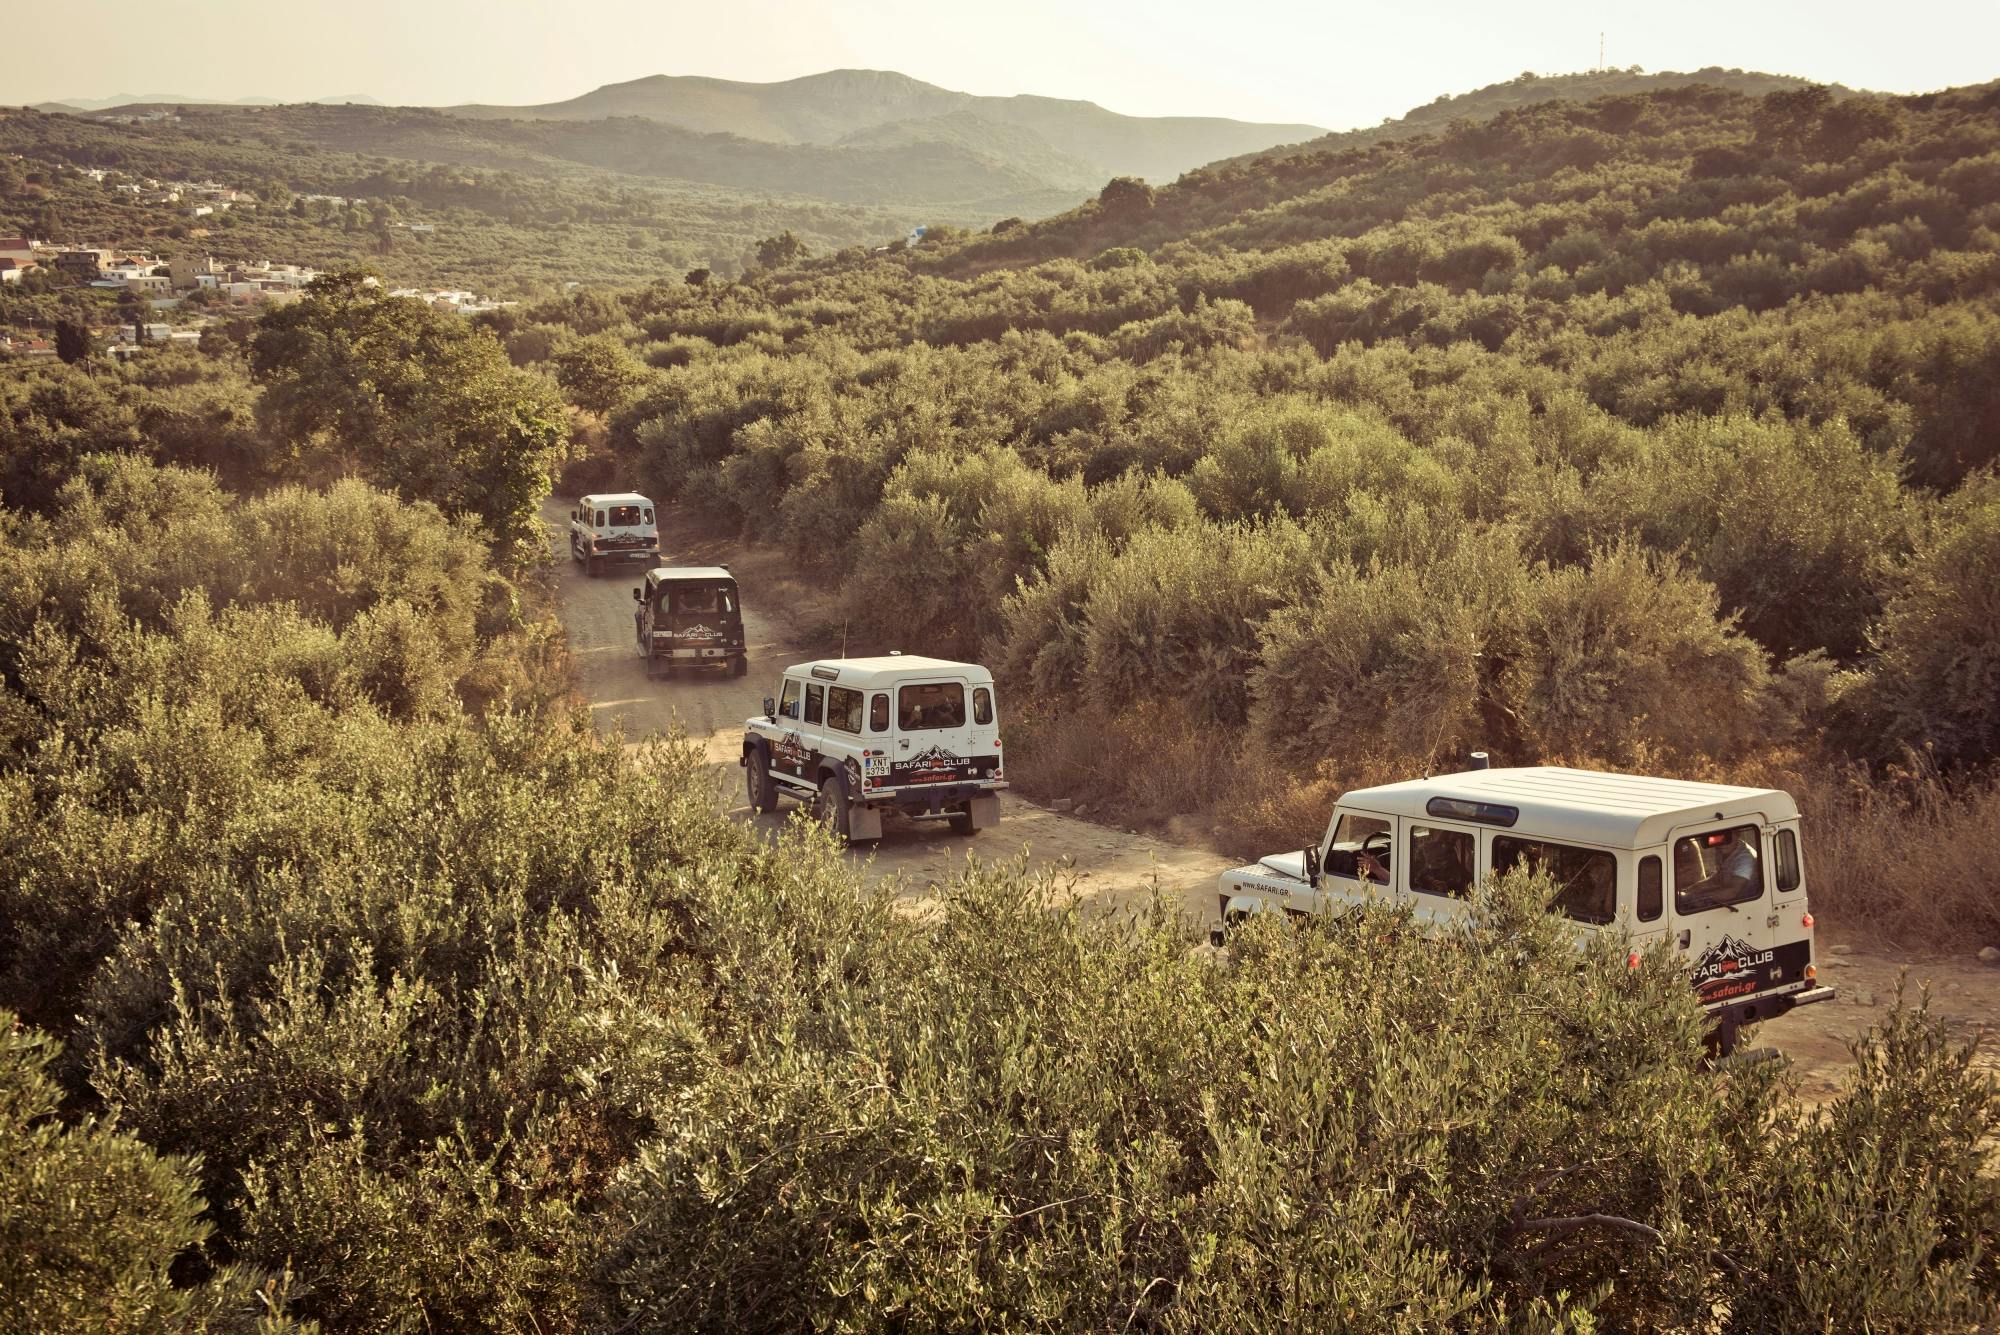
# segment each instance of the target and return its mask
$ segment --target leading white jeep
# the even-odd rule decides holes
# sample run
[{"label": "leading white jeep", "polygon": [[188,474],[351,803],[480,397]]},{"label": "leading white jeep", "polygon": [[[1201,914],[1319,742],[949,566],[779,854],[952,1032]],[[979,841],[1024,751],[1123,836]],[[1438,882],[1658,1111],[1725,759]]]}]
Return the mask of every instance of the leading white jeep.
[{"label": "leading white jeep", "polygon": [[652,565],[658,561],[659,545],[655,506],[649,498],[636,493],[584,495],[570,513],[570,549],[573,560],[584,564],[588,576],[594,578],[607,563],[639,560]]},{"label": "leading white jeep", "polygon": [[1466,920],[1472,888],[1483,877],[1524,863],[1545,868],[1560,888],[1550,907],[1570,920],[1580,934],[1619,933],[1637,954],[1664,940],[1685,959],[1698,995],[1716,1023],[1714,1041],[1725,1055],[1734,1047],[1740,1026],[1833,998],[1833,988],[1818,985],[1797,806],[1785,792],[1551,767],[1475,770],[1348,792],[1340,799],[1320,844],[1223,873],[1218,902],[1226,925],[1261,910],[1302,914],[1343,913],[1365,903],[1407,905],[1421,930],[1441,934]]},{"label": "leading white jeep", "polygon": [[999,792],[1005,788],[995,692],[990,671],[979,665],[892,653],[881,657],[820,660],[786,668],[777,698],[765,697],[763,715],[746,720],[741,756],[750,806],[759,813],[773,811],[781,794],[812,805],[837,834],[853,843],[881,838],[883,813],[892,809],[912,819],[948,819],[954,831],[967,835],[1000,822]]}]

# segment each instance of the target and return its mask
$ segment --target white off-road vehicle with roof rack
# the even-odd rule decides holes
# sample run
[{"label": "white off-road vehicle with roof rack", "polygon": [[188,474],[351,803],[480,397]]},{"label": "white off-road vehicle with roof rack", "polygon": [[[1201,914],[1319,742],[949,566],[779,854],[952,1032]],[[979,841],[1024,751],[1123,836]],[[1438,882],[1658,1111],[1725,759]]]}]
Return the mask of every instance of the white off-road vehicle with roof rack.
[{"label": "white off-road vehicle with roof rack", "polygon": [[587,575],[594,578],[607,564],[637,561],[653,564],[659,557],[659,543],[655,505],[648,497],[635,493],[582,495],[570,513],[569,541],[572,559],[585,565]]},{"label": "white off-road vehicle with roof rack", "polygon": [[944,819],[961,835],[997,825],[1004,782],[996,696],[990,671],[980,665],[893,653],[878,657],[831,659],[795,664],[785,670],[777,698],[765,697],[763,715],[746,720],[741,756],[750,806],[761,813],[774,810],[781,794],[812,805],[836,833],[853,842],[880,839],[884,812],[895,811],[910,819]]},{"label": "white off-road vehicle with roof rack", "polygon": [[1363,904],[1406,905],[1422,931],[1443,933],[1466,921],[1472,887],[1485,876],[1523,864],[1544,868],[1560,888],[1551,906],[1588,934],[1612,933],[1630,943],[1633,960],[1659,942],[1668,942],[1685,960],[1699,997],[1717,1024],[1714,1041],[1725,1054],[1735,1047],[1738,1028],[1835,995],[1817,980],[1798,808],[1782,791],[1551,767],[1489,769],[1482,768],[1348,792],[1339,801],[1320,844],[1226,872],[1220,877],[1219,904],[1225,925],[1261,910],[1303,914],[1345,913]]},{"label": "white off-road vehicle with roof rack", "polygon": [[633,588],[636,641],[650,679],[688,669],[721,668],[738,677],[747,672],[747,655],[738,586],[727,566],[689,567],[658,566],[648,572],[642,585]]}]

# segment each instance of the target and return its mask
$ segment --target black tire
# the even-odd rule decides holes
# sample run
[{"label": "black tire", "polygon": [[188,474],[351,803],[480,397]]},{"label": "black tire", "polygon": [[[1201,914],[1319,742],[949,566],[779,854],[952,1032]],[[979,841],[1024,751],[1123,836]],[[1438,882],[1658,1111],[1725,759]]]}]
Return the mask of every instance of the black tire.
[{"label": "black tire", "polygon": [[952,812],[949,821],[950,827],[953,833],[962,836],[974,836],[977,832],[969,806],[967,810]]},{"label": "black tire", "polygon": [[747,673],[747,656],[738,656],[733,662],[731,669],[731,675],[735,677],[744,677]]},{"label": "black tire", "polygon": [[769,773],[767,759],[761,750],[752,752],[746,763],[746,786],[749,804],[753,811],[765,814],[775,811],[777,804],[777,791]]},{"label": "black tire", "polygon": [[595,578],[599,575],[600,567],[599,557],[593,555],[585,557],[585,566],[587,578]]},{"label": "black tire", "polygon": [[843,784],[837,777],[829,775],[821,781],[816,807],[817,814],[841,843],[849,841],[851,819]]}]

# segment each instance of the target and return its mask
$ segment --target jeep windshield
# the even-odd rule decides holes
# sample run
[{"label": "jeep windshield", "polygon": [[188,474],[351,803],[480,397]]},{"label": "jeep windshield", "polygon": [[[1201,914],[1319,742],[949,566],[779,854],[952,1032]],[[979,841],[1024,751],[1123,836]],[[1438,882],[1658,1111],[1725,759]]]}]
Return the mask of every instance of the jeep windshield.
[{"label": "jeep windshield", "polygon": [[609,507],[609,527],[634,527],[651,522],[651,511],[637,505],[614,505]]},{"label": "jeep windshield", "polygon": [[662,584],[659,596],[660,605],[677,614],[703,615],[730,614],[735,612],[735,590],[733,585],[721,584]]}]

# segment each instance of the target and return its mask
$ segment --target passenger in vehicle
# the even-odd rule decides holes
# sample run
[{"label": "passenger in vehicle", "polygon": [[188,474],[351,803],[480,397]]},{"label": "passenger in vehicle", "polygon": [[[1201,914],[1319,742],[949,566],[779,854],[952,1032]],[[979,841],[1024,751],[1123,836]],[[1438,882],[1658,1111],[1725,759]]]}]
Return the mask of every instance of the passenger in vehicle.
[{"label": "passenger in vehicle", "polygon": [[678,595],[679,610],[688,613],[712,613],[717,610],[716,599],[716,589],[703,587],[694,587],[680,591]]}]

